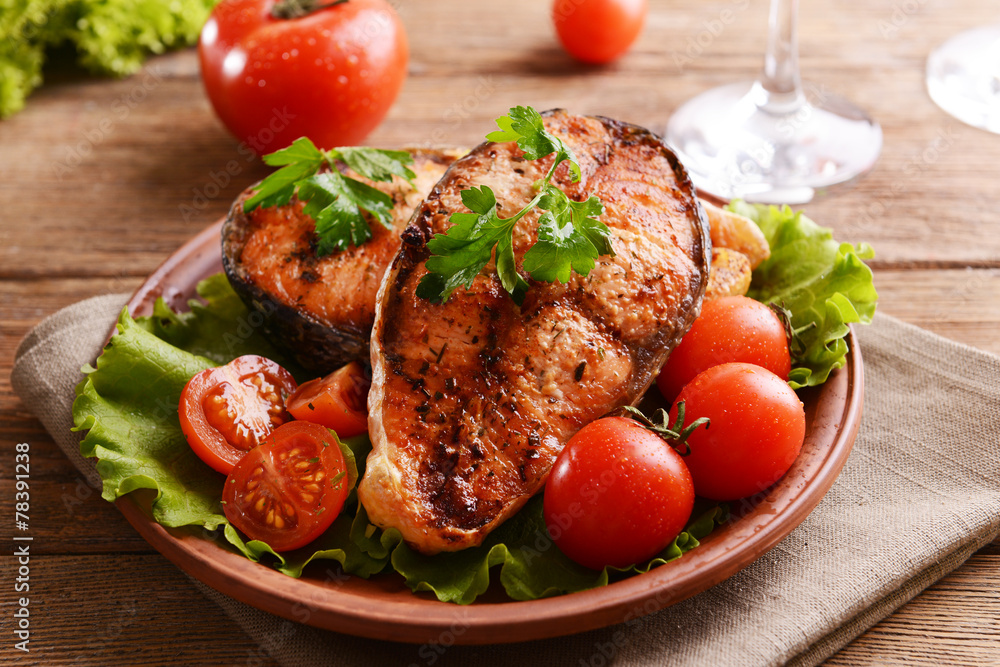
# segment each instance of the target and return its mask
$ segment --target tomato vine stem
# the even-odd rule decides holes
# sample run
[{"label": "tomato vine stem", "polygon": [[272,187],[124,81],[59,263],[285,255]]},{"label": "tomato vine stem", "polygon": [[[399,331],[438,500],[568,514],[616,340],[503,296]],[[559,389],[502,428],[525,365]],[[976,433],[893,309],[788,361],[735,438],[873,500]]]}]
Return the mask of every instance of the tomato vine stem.
[{"label": "tomato vine stem", "polygon": [[285,20],[300,18],[321,10],[348,2],[350,0],[336,0],[320,4],[313,0],[279,0],[272,8],[270,14],[274,19]]},{"label": "tomato vine stem", "polygon": [[[680,401],[677,405],[677,417],[672,425],[669,422],[669,415],[665,409],[660,408],[655,415],[660,421],[655,422],[647,417],[639,409],[632,406],[623,406],[613,411],[611,415],[625,416],[639,422],[646,428],[660,437],[682,457],[691,454],[691,449],[687,441],[688,437],[700,426],[705,425],[706,430],[710,425],[710,420],[704,416],[684,427],[685,411],[684,401]],[[683,452],[678,448],[684,447]]]}]

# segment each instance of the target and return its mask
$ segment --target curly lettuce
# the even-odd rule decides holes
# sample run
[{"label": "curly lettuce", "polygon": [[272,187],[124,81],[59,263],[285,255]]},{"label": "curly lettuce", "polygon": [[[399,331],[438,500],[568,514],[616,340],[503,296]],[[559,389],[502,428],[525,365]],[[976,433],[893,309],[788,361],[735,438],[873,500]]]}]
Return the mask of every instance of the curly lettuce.
[{"label": "curly lettuce", "polygon": [[789,384],[795,389],[823,384],[834,369],[844,365],[848,347],[845,339],[851,323],[870,323],[875,312],[878,296],[873,283],[873,271],[862,261],[874,257],[874,250],[867,244],[840,243],[833,238],[831,230],[820,226],[801,213],[788,208],[755,204],[734,200],[726,209],[751,219],[760,227],[771,248],[771,256],[754,270],[748,296],[763,302],[778,305],[789,312],[794,335],[792,345],[792,370],[789,377]]},{"label": "curly lettuce", "polygon": [[0,118],[6,117],[23,108],[26,96],[42,82],[42,67],[47,49],[70,43],[75,47],[81,65],[96,74],[123,76],[137,72],[147,57],[171,49],[195,44],[200,31],[217,0],[0,0]]},{"label": "curly lettuce", "polygon": [[[429,591],[442,601],[468,605],[484,592],[495,575],[512,599],[525,600],[594,588],[680,557],[729,516],[725,507],[700,507],[689,526],[657,558],[630,568],[595,571],[576,564],[558,550],[546,531],[540,495],[530,500],[523,510],[488,536],[483,546],[429,557],[409,549],[396,529],[381,531],[370,523],[353,490],[346,508],[326,533],[305,548],[279,554],[264,542],[246,539],[227,521],[220,503],[225,478],[200,461],[187,444],[176,415],[180,392],[194,374],[244,354],[259,354],[277,360],[302,381],[304,372],[279,354],[254,325],[250,314],[221,273],[202,282],[197,289],[203,301],[191,301],[189,312],[176,313],[158,299],[152,316],[133,319],[125,310],[118,320],[117,331],[93,367],[87,366],[72,409],[76,430],[88,431],[80,446],[84,456],[98,458],[97,468],[103,480],[103,497],[111,502],[137,489],[149,489],[156,493],[149,506],[152,518],[167,527],[195,527],[245,556],[293,577],[300,577],[307,566],[320,560],[337,561],[344,572],[366,578],[390,568],[399,573],[413,591]],[[366,435],[342,441],[352,484],[362,473],[370,444]]]}]

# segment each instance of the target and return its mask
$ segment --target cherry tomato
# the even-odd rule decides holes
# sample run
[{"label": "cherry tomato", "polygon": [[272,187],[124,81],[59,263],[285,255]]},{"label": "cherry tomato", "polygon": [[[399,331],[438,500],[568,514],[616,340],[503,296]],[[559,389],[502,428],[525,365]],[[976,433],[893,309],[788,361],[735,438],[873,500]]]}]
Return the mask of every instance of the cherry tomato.
[{"label": "cherry tomato", "polygon": [[[225,0],[217,5],[203,28],[198,48],[203,82],[216,113],[230,131],[260,155],[284,147],[300,136],[309,136],[320,149],[357,144],[379,124],[394,101],[405,79],[408,59],[408,44],[404,29],[396,13],[385,0],[352,0],[340,3],[323,0]],[[284,12],[294,12],[294,7],[316,8],[310,13],[293,18],[277,18]]]},{"label": "cherry tomato", "polygon": [[354,361],[325,377],[312,380],[301,385],[295,393],[290,396],[286,402],[287,409],[295,419],[317,423],[334,430],[341,438],[347,438],[367,432],[367,395],[372,381],[359,362]]},{"label": "cherry tomato", "polygon": [[314,540],[328,528],[340,512],[350,491],[345,459],[332,434],[322,426],[306,422],[290,422],[274,430],[261,445],[247,453],[233,468],[226,481],[223,493],[224,513],[231,523],[250,538],[263,541],[277,551],[296,549]]},{"label": "cherry tomato", "polygon": [[297,384],[288,371],[269,359],[254,355],[246,355],[235,359],[227,365],[202,371],[190,379],[181,394],[178,412],[182,431],[194,452],[207,464],[220,473],[228,474],[245,453],[255,447],[274,429],[291,419],[284,406],[286,397],[296,390]]},{"label": "cherry tomato", "polygon": [[678,453],[658,436],[632,420],[621,417],[607,417],[588,424],[570,439],[558,457],[547,481],[544,496],[544,514],[549,533],[558,547],[573,560],[589,568],[600,569],[606,566],[624,567],[650,559],[665,548],[682,531],[690,517],[694,501],[694,491],[690,474]]},{"label": "cherry tomato", "polygon": [[[685,402],[685,419],[687,423],[701,417],[710,418],[710,428],[696,428],[687,441],[691,452],[684,459],[690,471],[697,495],[716,500],[732,500],[749,496],[766,489],[783,476],[798,456],[805,435],[805,416],[803,404],[784,379],[761,367],[746,363],[728,363],[713,367],[701,373],[680,392],[676,402]],[[671,420],[676,419],[676,403],[670,412]]]},{"label": "cherry tomato", "polygon": [[731,296],[705,301],[701,313],[669,358],[657,379],[657,385],[667,401],[673,401],[685,385],[701,372],[713,366],[730,362],[744,362],[760,365],[786,380],[792,366],[785,329],[780,319],[768,306],[746,296]]},{"label": "cherry tomato", "polygon": [[554,0],[552,16],[559,39],[566,51],[582,62],[598,64],[610,62],[624,53],[635,40],[642,28],[647,10],[647,0]]}]

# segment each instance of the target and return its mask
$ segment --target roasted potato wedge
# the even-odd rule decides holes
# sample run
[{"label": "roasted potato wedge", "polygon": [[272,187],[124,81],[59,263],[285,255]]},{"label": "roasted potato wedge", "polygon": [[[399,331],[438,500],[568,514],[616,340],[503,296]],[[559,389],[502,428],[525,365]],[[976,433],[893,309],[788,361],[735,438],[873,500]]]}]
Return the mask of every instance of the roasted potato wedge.
[{"label": "roasted potato wedge", "polygon": [[709,275],[709,280],[704,299],[711,299],[726,296],[745,295],[749,288],[751,280],[751,270],[750,261],[747,256],[738,251],[727,248],[713,247],[712,258]]},{"label": "roasted potato wedge", "polygon": [[737,251],[743,254],[749,261],[751,270],[755,268],[770,256],[770,248],[762,232],[752,220],[734,213],[722,209],[704,200],[701,200],[709,221],[711,237],[713,248],[723,248]]}]

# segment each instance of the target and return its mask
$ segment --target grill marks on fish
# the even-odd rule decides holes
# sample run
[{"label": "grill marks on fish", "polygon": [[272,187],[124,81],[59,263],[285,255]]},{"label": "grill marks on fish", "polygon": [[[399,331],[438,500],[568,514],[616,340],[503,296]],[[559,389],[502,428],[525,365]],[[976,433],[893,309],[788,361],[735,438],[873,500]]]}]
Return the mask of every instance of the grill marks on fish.
[{"label": "grill marks on fish", "polygon": [[[667,355],[697,315],[707,279],[710,248],[707,225],[691,185],[672,154],[655,136],[640,128],[605,119],[581,117],[555,112],[545,117],[546,128],[570,144],[580,162],[584,178],[572,184],[567,164],[557,168],[556,183],[577,201],[596,193],[606,205],[602,219],[611,229],[615,257],[602,257],[588,277],[573,275],[567,284],[532,283],[523,307],[518,308],[502,288],[491,264],[467,292],[459,288],[446,304],[434,305],[417,297],[414,290],[426,271],[427,239],[448,229],[451,212],[464,211],[459,192],[472,184],[491,186],[505,215],[511,215],[534,196],[533,183],[544,176],[553,158],[525,162],[515,144],[483,144],[453,165],[423,203],[405,233],[401,251],[381,289],[372,347],[374,379],[369,402],[373,449],[359,493],[374,524],[398,527],[411,545],[427,554],[475,545],[542,487],[556,456],[570,436],[588,422],[641,396]],[[518,262],[537,237],[538,210],[526,215],[515,230],[514,249]],[[412,389],[419,379],[422,391]]]}]

